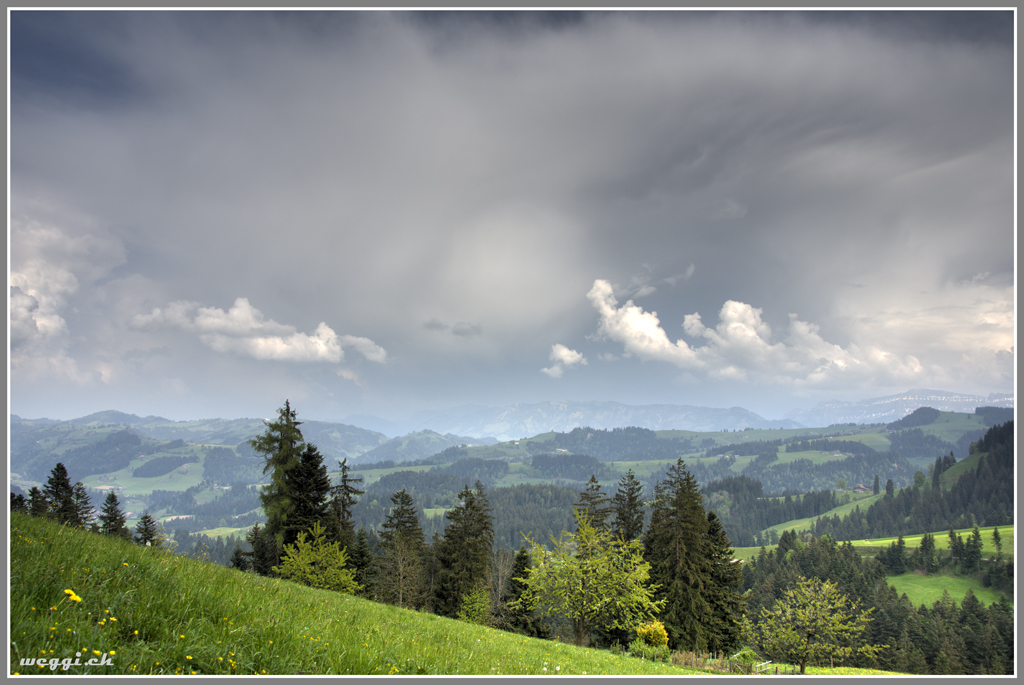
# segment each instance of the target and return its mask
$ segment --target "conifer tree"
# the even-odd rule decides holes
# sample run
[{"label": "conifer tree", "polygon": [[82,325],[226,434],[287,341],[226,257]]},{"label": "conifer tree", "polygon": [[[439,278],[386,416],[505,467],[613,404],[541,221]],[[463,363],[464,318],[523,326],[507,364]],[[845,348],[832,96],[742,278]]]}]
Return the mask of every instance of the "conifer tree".
[{"label": "conifer tree", "polygon": [[589,519],[592,525],[599,528],[605,527],[607,519],[612,510],[609,504],[609,499],[601,490],[601,486],[597,480],[596,475],[592,475],[588,482],[585,490],[581,492],[579,500],[574,506],[574,511]]},{"label": "conifer tree", "polygon": [[467,486],[459,494],[460,505],[446,512],[447,525],[436,551],[439,565],[439,572],[434,594],[434,608],[441,616],[457,617],[462,601],[482,581],[488,578],[493,545],[493,525],[490,507],[482,483],[477,480],[475,492]]},{"label": "conifer tree", "polygon": [[710,620],[707,627],[708,647],[711,653],[729,652],[739,645],[741,637],[740,623],[745,614],[745,601],[740,592],[743,581],[743,573],[733,554],[731,544],[723,527],[715,512],[708,512],[706,537],[709,559],[709,582],[705,590],[710,609]]},{"label": "conifer tree", "polygon": [[83,483],[77,481],[72,488],[72,500],[74,511],[74,517],[73,522],[76,527],[84,527],[90,523],[94,524],[95,510],[91,505],[90,498]]},{"label": "conifer tree", "polygon": [[353,571],[355,580],[362,589],[360,594],[372,598],[374,591],[374,557],[370,542],[370,537],[365,527],[361,526],[354,536],[354,542],[351,547],[349,562]]},{"label": "conifer tree", "polygon": [[266,432],[250,440],[249,444],[256,453],[263,456],[265,460],[263,473],[271,475],[270,483],[263,487],[260,497],[267,520],[262,533],[275,538],[277,548],[281,547],[284,541],[289,518],[295,508],[295,494],[288,479],[300,463],[304,442],[295,413],[287,399],[285,404],[278,412],[278,420],[268,423]]},{"label": "conifer tree", "polygon": [[249,571],[251,568],[251,559],[246,554],[238,543],[236,543],[231,555],[228,567],[237,569],[241,571]]},{"label": "conifer tree", "polygon": [[50,505],[46,497],[45,493],[36,486],[32,486],[29,491],[28,504],[28,512],[31,516],[42,517],[47,515],[50,509]]},{"label": "conifer tree", "polygon": [[526,581],[531,567],[531,557],[524,544],[515,555],[512,571],[508,585],[507,594],[501,599],[509,609],[506,623],[503,627],[514,632],[531,637],[548,638],[551,634],[551,628],[536,615],[534,610],[522,605],[518,600],[527,589]]},{"label": "conifer tree", "polygon": [[424,580],[423,561],[426,549],[424,536],[412,497],[403,489],[393,495],[391,499],[394,506],[384,522],[380,536],[383,555],[379,562],[376,586],[379,597],[385,602],[408,608],[415,608],[422,605]]},{"label": "conifer tree", "polygon": [[76,525],[77,513],[74,500],[74,490],[69,478],[67,470],[63,463],[58,462],[53,468],[45,486],[43,492],[48,505],[48,514],[62,524]]},{"label": "conifer tree", "polygon": [[10,493],[11,507],[11,512],[18,512],[28,514],[29,510],[28,503],[23,493],[16,494],[13,492]]},{"label": "conifer tree", "polygon": [[644,538],[644,556],[651,566],[650,579],[658,588],[655,599],[666,602],[659,618],[668,630],[670,649],[706,651],[708,647],[708,626],[711,621],[711,608],[704,590],[710,581],[710,570],[705,541],[708,525],[696,481],[681,458],[669,470],[664,480],[657,483],[653,499],[651,520]]},{"label": "conifer tree", "polygon": [[126,516],[120,509],[120,504],[115,492],[109,491],[101,509],[99,517],[101,524],[101,532],[106,535],[112,535],[116,536],[127,537],[129,532],[125,525],[126,520]]},{"label": "conifer tree", "polygon": [[139,545],[148,546],[159,547],[161,543],[158,524],[147,509],[141,517],[135,528],[135,540]]},{"label": "conifer tree", "polygon": [[310,531],[316,523],[326,524],[328,519],[329,505],[328,496],[331,491],[331,484],[323,458],[314,444],[306,443],[297,466],[288,473],[285,480],[291,493],[292,509],[283,527],[283,545],[294,544],[300,533]]},{"label": "conifer tree", "polygon": [[277,542],[276,537],[261,528],[259,524],[255,524],[247,533],[246,538],[253,550],[247,554],[251,559],[251,569],[259,575],[270,576],[274,574],[272,569],[280,557],[280,552]]},{"label": "conifer tree", "polygon": [[612,507],[614,514],[612,529],[617,536],[627,541],[640,538],[643,534],[644,512],[643,492],[642,485],[636,478],[631,468],[619,481],[618,489],[612,500]]},{"label": "conifer tree", "polygon": [[364,494],[364,491],[357,489],[354,484],[362,482],[362,477],[354,478],[349,475],[349,468],[345,457],[339,464],[341,475],[339,482],[332,489],[331,507],[332,523],[332,528],[336,527],[336,535],[343,548],[350,548],[355,541],[355,530],[352,520],[352,512],[358,496]]}]

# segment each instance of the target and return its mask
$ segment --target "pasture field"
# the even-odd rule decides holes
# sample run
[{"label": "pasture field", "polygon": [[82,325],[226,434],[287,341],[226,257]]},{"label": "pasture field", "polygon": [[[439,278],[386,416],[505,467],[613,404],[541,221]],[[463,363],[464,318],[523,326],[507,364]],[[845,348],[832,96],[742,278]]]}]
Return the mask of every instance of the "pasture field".
[{"label": "pasture field", "polygon": [[[888,576],[885,581],[894,587],[899,594],[906,594],[913,605],[918,606],[922,604],[929,607],[942,598],[943,593],[947,592],[957,604],[961,603],[969,588],[981,603],[986,606],[999,601],[1004,594],[990,587],[984,587],[981,581],[970,578],[936,575],[927,576],[914,573],[908,573],[897,576]],[[1012,602],[1013,596],[1007,598]]]},{"label": "pasture field", "polygon": [[[349,472],[350,476],[363,477],[362,486],[367,486],[379,480],[384,476],[400,471],[410,471],[421,472],[428,471],[435,465],[407,466],[400,465],[393,468],[381,469],[373,469],[361,470],[359,465],[350,466]],[[329,473],[332,479],[340,477],[340,471]]]},{"label": "pasture field", "polygon": [[195,532],[194,535],[205,535],[212,538],[227,537],[232,535],[243,540],[249,529],[245,527],[241,528],[223,527],[219,527],[217,528],[209,529]]},{"label": "pasture field", "polygon": [[203,478],[203,470],[202,461],[183,465],[162,476],[151,478],[137,478],[131,475],[134,469],[157,457],[164,456],[178,456],[177,452],[159,452],[141,459],[133,459],[127,468],[107,474],[87,476],[81,480],[86,487],[96,489],[106,486],[116,485],[125,488],[118,495],[119,499],[135,495],[146,495],[155,490],[182,491],[200,484]]},{"label": "pasture field", "polygon": [[768,528],[767,532],[773,530],[780,534],[785,530],[794,530],[799,533],[811,530],[817,518],[838,516],[842,518],[854,511],[855,508],[860,507],[862,511],[884,496],[884,492],[877,495],[869,493],[844,493],[836,496],[842,498],[846,495],[850,495],[850,501],[829,510],[818,516],[810,517],[788,521]]},{"label": "pasture field", "polygon": [[[974,414],[947,412],[940,412],[940,415],[933,423],[918,427],[927,435],[934,435],[942,440],[955,444],[962,434],[979,430],[988,430],[981,416]],[[957,455],[959,459],[967,455]]]},{"label": "pasture field", "polygon": [[[996,557],[997,551],[993,538],[993,530],[998,527],[1000,535],[1002,548],[1002,558],[1007,559],[1012,559],[1014,555],[1014,525],[994,527],[979,527],[979,532],[982,537],[982,553],[984,558]],[[880,549],[887,548],[899,538],[893,537],[859,541],[851,541],[854,547],[863,554],[876,554]],[[948,531],[932,532],[936,550],[948,551],[950,547]],[[908,550],[919,548],[923,535],[904,536],[904,542]],[[966,539],[973,533],[973,529],[959,529],[954,532]]]},{"label": "pasture field", "polygon": [[[340,675],[344,674],[525,675],[699,675],[705,671],[524,636],[247,573],[110,538],[11,513],[10,674],[59,674],[62,660],[71,665],[66,674],[109,675]],[[105,665],[74,665],[76,654],[104,661]]]}]

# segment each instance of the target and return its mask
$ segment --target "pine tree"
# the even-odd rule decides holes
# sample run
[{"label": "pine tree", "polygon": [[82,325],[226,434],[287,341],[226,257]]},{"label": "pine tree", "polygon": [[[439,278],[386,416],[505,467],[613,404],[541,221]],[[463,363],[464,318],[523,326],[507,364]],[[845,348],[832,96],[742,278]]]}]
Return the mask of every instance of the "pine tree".
[{"label": "pine tree", "polygon": [[251,568],[251,560],[242,549],[240,545],[236,543],[230,558],[229,567],[237,569],[241,571],[249,571]]},{"label": "pine tree", "polygon": [[76,525],[76,511],[74,499],[74,490],[69,478],[65,465],[58,462],[52,470],[43,491],[47,504],[48,515],[52,517],[62,524]]},{"label": "pine tree", "polygon": [[730,542],[720,521],[714,512],[707,512],[707,541],[710,569],[709,582],[706,588],[706,594],[710,608],[710,619],[707,629],[709,650],[713,653],[730,652],[739,645],[741,637],[740,623],[745,614],[745,601],[740,592],[743,581],[743,573],[738,562],[734,557]]},{"label": "pine tree", "polygon": [[601,492],[601,487],[594,474],[592,475],[585,490],[581,492],[579,500],[574,506],[574,510],[589,519],[594,527],[605,528],[607,518],[611,512],[608,496]]},{"label": "pine tree", "polygon": [[370,543],[370,537],[365,527],[361,526],[354,536],[354,541],[351,547],[349,562],[353,571],[356,582],[363,588],[360,594],[369,597],[373,596],[374,590],[374,558]]},{"label": "pine tree", "polygon": [[263,473],[271,475],[270,483],[263,487],[260,498],[267,520],[262,533],[276,538],[276,547],[280,548],[284,541],[290,517],[295,508],[295,494],[289,481],[290,474],[300,465],[304,442],[295,413],[288,401],[278,412],[278,420],[268,423],[265,433],[250,440],[249,444],[256,453],[263,456],[265,460]]},{"label": "pine tree", "polygon": [[434,594],[434,606],[439,615],[451,617],[457,617],[463,600],[480,582],[488,577],[493,545],[493,525],[490,507],[482,484],[477,480],[475,492],[467,486],[459,494],[460,505],[446,512],[447,525],[436,552],[440,568]]},{"label": "pine tree", "polygon": [[22,493],[15,494],[14,492],[10,492],[11,508],[11,512],[19,512],[27,515],[29,512],[28,502]]},{"label": "pine tree", "polygon": [[349,474],[349,468],[345,457],[339,464],[341,475],[339,482],[332,489],[331,509],[332,519],[332,524],[336,526],[336,535],[343,548],[350,548],[355,541],[355,530],[352,520],[352,512],[358,496],[364,494],[364,491],[357,489],[354,484],[362,482],[362,477],[352,478]]},{"label": "pine tree", "polygon": [[613,531],[617,536],[627,541],[640,538],[643,534],[644,512],[643,491],[641,483],[637,480],[631,468],[620,480],[617,491],[612,500],[612,508],[614,512]]},{"label": "pine tree", "polygon": [[158,524],[147,509],[141,517],[135,528],[135,540],[139,545],[159,547],[161,543]]},{"label": "pine tree", "polygon": [[286,482],[291,493],[292,509],[283,527],[283,545],[291,545],[295,543],[300,533],[311,531],[315,523],[326,524],[328,519],[329,505],[328,496],[332,489],[326,467],[323,463],[323,457],[313,444],[307,443],[300,457],[299,464],[286,475]]},{"label": "pine tree", "polygon": [[281,553],[275,536],[262,529],[259,524],[255,524],[247,533],[246,538],[253,550],[247,554],[251,559],[251,569],[259,575],[270,576],[275,575],[272,569],[280,557]]},{"label": "pine tree", "polygon": [[551,634],[551,628],[538,617],[533,610],[522,605],[517,602],[527,589],[526,581],[531,567],[531,557],[525,546],[521,546],[515,557],[512,571],[508,586],[507,594],[503,596],[502,600],[509,609],[507,623],[504,627],[511,631],[531,637],[548,638]]},{"label": "pine tree", "polygon": [[669,648],[676,650],[691,650],[706,651],[708,646],[708,625],[711,621],[711,607],[705,594],[705,588],[710,581],[710,571],[705,541],[708,525],[696,481],[681,458],[669,470],[664,480],[658,482],[655,488],[651,520],[644,538],[645,559],[651,564],[650,579],[659,588],[654,598],[666,601],[660,617],[669,635]]},{"label": "pine tree", "polygon": [[877,473],[874,478],[873,489],[873,494],[876,495],[880,494],[880,479]]},{"label": "pine tree", "polygon": [[106,535],[111,535],[125,537],[129,536],[129,532],[125,525],[126,520],[126,516],[120,509],[120,504],[116,495],[113,491],[109,491],[101,509],[101,513],[99,517],[101,524],[101,532]]},{"label": "pine tree", "polygon": [[50,510],[50,505],[44,492],[36,486],[32,486],[29,491],[28,504],[28,512],[31,516],[42,517],[47,515]]},{"label": "pine tree", "polygon": [[376,588],[380,598],[387,603],[408,608],[415,608],[422,605],[424,584],[423,561],[426,549],[423,533],[412,497],[403,489],[393,495],[391,499],[394,506],[384,522],[380,536],[383,555],[379,563]]},{"label": "pine tree", "polygon": [[77,481],[72,488],[72,500],[74,512],[73,522],[76,527],[85,527],[89,524],[94,524],[95,510],[91,505],[90,498],[83,483]]}]

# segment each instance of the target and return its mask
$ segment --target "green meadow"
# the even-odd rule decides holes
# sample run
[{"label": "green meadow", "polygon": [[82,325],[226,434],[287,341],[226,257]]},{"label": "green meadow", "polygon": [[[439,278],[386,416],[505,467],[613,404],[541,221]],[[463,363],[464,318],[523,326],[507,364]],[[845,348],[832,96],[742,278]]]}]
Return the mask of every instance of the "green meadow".
[{"label": "green meadow", "polygon": [[[10,675],[63,673],[95,675],[332,675],[355,674],[398,675],[698,675],[707,671],[524,636],[247,573],[70,528],[17,513],[11,513]],[[104,665],[85,666],[89,657]],[[816,673],[838,672],[834,669],[815,669]],[[43,662],[22,665],[22,659]],[[854,669],[857,674],[880,672]]]},{"label": "green meadow", "polygon": [[[982,604],[986,606],[999,601],[1004,594],[994,589],[984,587],[982,583],[975,579],[951,576],[929,576],[913,573],[887,577],[886,582],[894,587],[899,595],[906,594],[911,603],[917,606],[923,604],[930,608],[946,592],[959,604],[970,589]],[[1011,603],[1013,598],[1009,596]]]}]

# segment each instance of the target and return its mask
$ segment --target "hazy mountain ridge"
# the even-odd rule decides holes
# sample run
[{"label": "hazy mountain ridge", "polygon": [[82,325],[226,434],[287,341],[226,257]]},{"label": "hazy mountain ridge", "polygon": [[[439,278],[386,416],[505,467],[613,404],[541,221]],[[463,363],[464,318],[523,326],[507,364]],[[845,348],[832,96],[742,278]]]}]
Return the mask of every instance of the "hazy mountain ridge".
[{"label": "hazy mountain ridge", "polygon": [[768,420],[741,407],[716,408],[682,405],[630,405],[614,402],[592,401],[550,401],[536,404],[519,403],[504,407],[463,406],[451,409],[417,414],[410,422],[410,430],[430,429],[442,433],[450,433],[477,438],[492,437],[502,441],[521,438],[549,432],[568,432],[581,427],[604,429],[632,426],[658,430],[681,430],[704,431],[739,430],[746,428],[797,428],[802,426],[791,420]]},{"label": "hazy mountain ridge", "polygon": [[974,413],[977,408],[985,406],[1014,408],[1014,399],[1012,395],[994,393],[984,396],[923,389],[912,389],[902,394],[868,399],[856,402],[840,401],[823,402],[808,410],[799,410],[788,413],[785,417],[805,426],[824,426],[847,423],[890,423],[904,417],[919,408],[926,406],[942,411],[965,413]]},{"label": "hazy mountain ridge", "polygon": [[[182,440],[188,443],[234,447],[264,432],[266,424],[263,419],[248,418],[177,421],[155,416],[140,417],[136,415],[113,410],[99,412],[67,421],[27,420],[11,414],[11,433],[21,438],[36,429],[51,428],[62,424],[81,427],[124,426],[141,437],[156,440]],[[318,447],[332,468],[335,461],[358,456],[387,442],[387,435],[355,426],[321,421],[302,421],[302,430],[304,438]],[[12,442],[12,452],[19,448]]]},{"label": "hazy mountain ridge", "polygon": [[431,430],[422,430],[392,439],[352,460],[352,464],[361,464],[389,460],[397,462],[403,462],[427,458],[445,450],[450,447],[465,445],[491,445],[497,442],[494,438],[470,438],[450,433],[443,435]]}]

